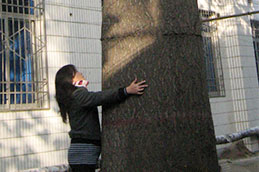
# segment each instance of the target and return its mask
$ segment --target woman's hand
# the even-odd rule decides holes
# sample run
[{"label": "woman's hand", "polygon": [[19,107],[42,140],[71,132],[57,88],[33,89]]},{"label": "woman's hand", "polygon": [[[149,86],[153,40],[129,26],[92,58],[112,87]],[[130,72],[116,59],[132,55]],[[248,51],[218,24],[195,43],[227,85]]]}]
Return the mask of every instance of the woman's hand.
[{"label": "woman's hand", "polygon": [[135,78],[133,82],[127,87],[126,88],[127,93],[129,94],[133,94],[142,95],[144,93],[144,89],[149,86],[146,84],[145,85],[146,81],[144,80],[140,82],[137,82],[137,78]]}]

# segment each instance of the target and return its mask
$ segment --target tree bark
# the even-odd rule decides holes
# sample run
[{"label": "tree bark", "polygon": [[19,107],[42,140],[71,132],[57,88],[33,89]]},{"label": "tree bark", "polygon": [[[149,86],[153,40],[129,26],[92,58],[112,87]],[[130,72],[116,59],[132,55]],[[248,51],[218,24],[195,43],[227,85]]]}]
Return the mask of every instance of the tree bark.
[{"label": "tree bark", "polygon": [[146,79],[149,87],[143,96],[133,96],[121,104],[114,106],[103,106],[102,130],[102,171],[109,171],[181,171],[209,171],[214,172],[219,171],[216,152],[216,143],[207,90],[206,77],[199,16],[196,0],[183,1],[182,0],[108,0],[103,2],[103,18],[102,37],[103,59],[103,89],[129,84],[136,75],[139,80]]}]

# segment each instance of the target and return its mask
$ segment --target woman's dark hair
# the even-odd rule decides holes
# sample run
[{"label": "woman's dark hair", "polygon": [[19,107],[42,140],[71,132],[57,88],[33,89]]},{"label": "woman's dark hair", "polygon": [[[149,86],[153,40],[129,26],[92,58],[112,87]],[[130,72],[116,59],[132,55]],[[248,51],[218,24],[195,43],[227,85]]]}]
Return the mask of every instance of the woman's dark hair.
[{"label": "woman's dark hair", "polygon": [[61,116],[64,123],[67,123],[67,114],[69,110],[70,106],[71,96],[73,92],[76,88],[72,83],[72,80],[75,75],[77,71],[74,65],[70,64],[68,65],[66,65],[59,69],[57,73],[56,74],[55,80],[56,96],[56,100],[60,109]]}]

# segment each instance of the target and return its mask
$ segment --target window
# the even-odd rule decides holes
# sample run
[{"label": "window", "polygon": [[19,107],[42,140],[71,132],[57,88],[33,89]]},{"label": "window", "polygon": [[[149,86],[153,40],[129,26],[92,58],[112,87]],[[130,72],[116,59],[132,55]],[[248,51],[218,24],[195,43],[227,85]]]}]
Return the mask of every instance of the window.
[{"label": "window", "polygon": [[[204,54],[205,62],[206,64],[207,82],[209,94],[210,97],[214,97],[225,96],[225,92],[223,74],[221,58],[219,42],[217,41],[219,40],[217,32],[217,22],[213,21],[211,22],[203,22],[202,25],[202,31]],[[207,19],[211,17],[215,17],[216,13],[211,11],[208,11],[200,10],[200,13],[201,19]]]},{"label": "window", "polygon": [[254,47],[255,59],[257,71],[258,83],[259,81],[259,21],[252,20],[251,23],[252,29],[253,43]]},{"label": "window", "polygon": [[43,0],[1,0],[0,5],[0,35],[1,39],[0,46],[0,67],[1,71],[0,80],[0,111],[13,110],[24,110],[48,108],[49,102],[48,87],[45,44],[44,23],[44,19]]}]

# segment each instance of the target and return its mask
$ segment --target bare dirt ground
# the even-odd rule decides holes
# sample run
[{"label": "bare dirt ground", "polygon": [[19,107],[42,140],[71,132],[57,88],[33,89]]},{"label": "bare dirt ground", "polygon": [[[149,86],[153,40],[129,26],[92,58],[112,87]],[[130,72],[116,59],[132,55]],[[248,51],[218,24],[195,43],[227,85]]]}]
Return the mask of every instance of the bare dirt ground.
[{"label": "bare dirt ground", "polygon": [[219,163],[221,167],[221,171],[224,172],[259,172],[259,152],[254,153],[248,150],[245,146],[242,140],[234,143],[223,151],[219,157]]}]

